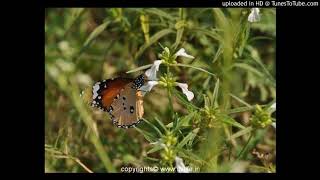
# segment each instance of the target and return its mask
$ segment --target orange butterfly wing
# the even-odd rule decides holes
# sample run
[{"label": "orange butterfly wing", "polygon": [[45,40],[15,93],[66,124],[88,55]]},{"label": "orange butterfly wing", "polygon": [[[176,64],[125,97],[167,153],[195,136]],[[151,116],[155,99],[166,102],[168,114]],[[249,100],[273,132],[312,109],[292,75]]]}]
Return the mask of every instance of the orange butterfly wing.
[{"label": "orange butterfly wing", "polygon": [[113,123],[119,127],[126,128],[133,127],[140,122],[142,117],[144,113],[142,93],[138,89],[144,84],[145,80],[143,75],[141,75],[135,79],[123,78],[118,78],[109,80],[105,80],[97,82],[93,87],[92,95],[92,106],[108,112],[110,115]]},{"label": "orange butterfly wing", "polygon": [[108,111],[112,103],[117,96],[124,87],[124,86],[133,81],[132,79],[124,78],[115,78],[117,79],[112,79],[100,81],[96,83],[93,87],[93,100],[92,104],[93,106],[105,111]]}]

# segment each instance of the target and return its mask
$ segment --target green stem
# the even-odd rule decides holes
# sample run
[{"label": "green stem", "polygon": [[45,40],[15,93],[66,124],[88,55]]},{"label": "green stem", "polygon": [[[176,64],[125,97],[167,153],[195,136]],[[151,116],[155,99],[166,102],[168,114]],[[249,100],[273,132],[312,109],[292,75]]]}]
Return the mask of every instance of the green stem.
[{"label": "green stem", "polygon": [[247,151],[247,150],[249,143],[251,140],[253,136],[253,133],[251,133],[249,138],[245,145],[239,154],[235,162],[239,160],[241,158],[242,158],[244,152]]},{"label": "green stem", "polygon": [[[167,86],[168,97],[169,103],[169,109],[172,120],[174,116],[173,106],[172,99],[172,93],[171,88],[173,87]],[[169,76],[170,72],[170,68],[171,67],[167,66],[167,77]]]}]

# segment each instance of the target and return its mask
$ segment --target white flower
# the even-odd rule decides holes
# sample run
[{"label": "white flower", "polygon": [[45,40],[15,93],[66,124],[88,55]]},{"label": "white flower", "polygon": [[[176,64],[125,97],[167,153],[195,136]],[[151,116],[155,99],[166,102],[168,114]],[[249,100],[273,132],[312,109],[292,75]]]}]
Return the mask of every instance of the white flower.
[{"label": "white flower", "polygon": [[177,51],[175,55],[176,57],[180,56],[188,58],[194,59],[194,57],[186,53],[184,48],[181,48],[178,52]]},{"label": "white flower", "polygon": [[252,7],[251,12],[248,17],[248,21],[251,22],[256,22],[260,21],[260,17],[259,12],[260,12],[259,8],[253,8]]},{"label": "white flower", "polygon": [[273,121],[272,125],[276,130],[276,123],[274,122]]},{"label": "white flower", "polygon": [[157,71],[159,71],[159,68],[160,64],[164,61],[160,60],[156,60],[151,67],[151,68],[146,71],[145,74],[147,76],[148,80],[157,80],[156,75]]},{"label": "white flower", "polygon": [[185,95],[186,95],[188,100],[191,101],[194,97],[194,93],[188,90],[188,85],[185,83],[176,83],[176,85],[180,87]]},{"label": "white flower", "polygon": [[183,161],[180,157],[176,156],[175,159],[176,166],[178,173],[188,173],[190,172],[189,168],[188,168],[184,165]]},{"label": "white flower", "polygon": [[147,81],[147,83],[138,89],[142,92],[143,97],[147,92],[150,92],[153,87],[154,86],[158,84],[158,81]]}]

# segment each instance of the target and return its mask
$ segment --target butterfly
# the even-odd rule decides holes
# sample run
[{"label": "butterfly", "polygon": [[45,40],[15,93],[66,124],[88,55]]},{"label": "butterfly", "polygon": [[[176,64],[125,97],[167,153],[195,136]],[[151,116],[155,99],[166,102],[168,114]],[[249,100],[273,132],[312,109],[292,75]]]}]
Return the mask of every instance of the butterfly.
[{"label": "butterfly", "polygon": [[108,112],[111,118],[113,124],[121,128],[130,128],[135,126],[142,121],[142,117],[144,113],[143,102],[143,95],[139,88],[145,84],[146,80],[146,76],[143,74],[134,79],[128,78],[121,78],[109,79],[97,82],[93,85],[92,90],[92,99],[91,106],[102,110]]}]

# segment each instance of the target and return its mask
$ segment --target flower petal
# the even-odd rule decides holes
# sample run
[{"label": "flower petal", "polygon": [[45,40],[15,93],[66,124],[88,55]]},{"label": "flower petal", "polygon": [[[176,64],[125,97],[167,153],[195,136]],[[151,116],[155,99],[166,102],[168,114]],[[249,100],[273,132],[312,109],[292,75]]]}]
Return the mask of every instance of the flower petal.
[{"label": "flower petal", "polygon": [[274,122],[273,121],[272,125],[276,130],[276,123]]},{"label": "flower petal", "polygon": [[194,57],[186,53],[184,48],[181,48],[178,52],[177,51],[175,55],[176,57],[180,56],[188,58],[194,59]]},{"label": "flower petal", "polygon": [[158,84],[158,81],[147,81],[147,83],[138,89],[142,92],[143,97],[147,92],[150,92],[153,87],[154,86]]},{"label": "flower petal", "polygon": [[160,64],[164,61],[160,60],[156,60],[151,67],[151,68],[146,71],[145,74],[147,76],[148,80],[157,80],[156,75],[156,74],[159,69]]},{"label": "flower petal", "polygon": [[259,12],[260,11],[259,8],[253,8],[252,7],[251,12],[248,17],[248,21],[251,22],[256,22],[260,21],[260,17]]},{"label": "flower petal", "polygon": [[180,157],[176,156],[175,159],[176,166],[178,173],[188,173],[190,172],[189,168],[188,168],[184,165],[183,161]]},{"label": "flower petal", "polygon": [[188,90],[188,85],[185,83],[176,83],[178,87],[179,86],[182,90],[182,92],[186,95],[188,100],[191,101],[194,97],[194,93]]}]

